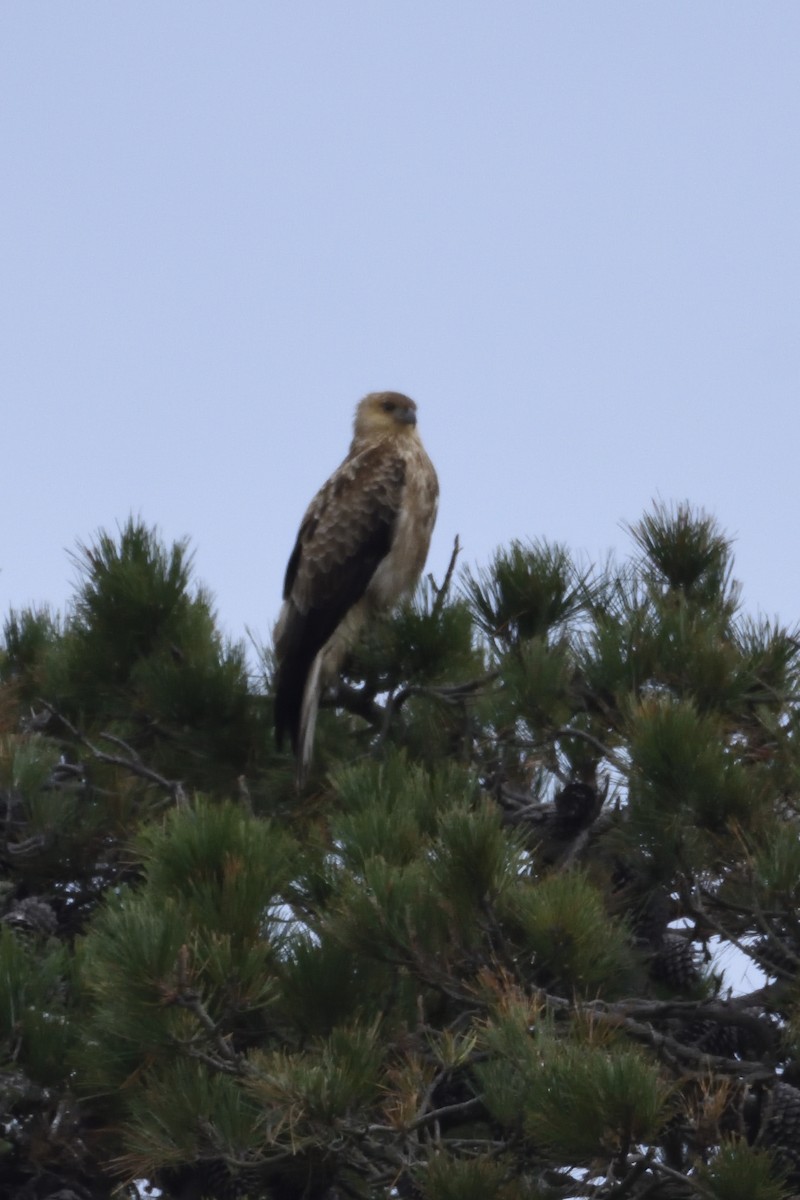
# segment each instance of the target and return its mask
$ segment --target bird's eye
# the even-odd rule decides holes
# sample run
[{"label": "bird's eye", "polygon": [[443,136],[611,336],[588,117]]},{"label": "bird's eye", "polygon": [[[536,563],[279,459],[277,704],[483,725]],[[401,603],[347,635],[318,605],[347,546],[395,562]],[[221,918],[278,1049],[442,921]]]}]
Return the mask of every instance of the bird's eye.
[{"label": "bird's eye", "polygon": [[394,412],[396,408],[396,404],[392,401],[386,400],[388,401],[384,401],[382,406],[385,412],[389,413]]}]

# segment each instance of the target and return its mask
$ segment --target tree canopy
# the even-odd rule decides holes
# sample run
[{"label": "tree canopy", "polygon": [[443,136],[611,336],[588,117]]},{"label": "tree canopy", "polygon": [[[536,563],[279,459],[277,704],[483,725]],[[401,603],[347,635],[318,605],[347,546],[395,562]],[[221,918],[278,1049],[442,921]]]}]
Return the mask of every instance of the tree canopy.
[{"label": "tree canopy", "polygon": [[298,794],[291,759],[272,740],[272,661],[220,636],[210,594],[195,582],[187,543],[169,545],[138,519],[77,549],[78,583],[66,614],[39,608],[7,614],[0,657],[0,1200],[98,1200],[155,1186],[167,1200],[238,1197],[254,1200],[617,1200],[786,1200],[800,1193],[800,779],[799,634],[743,608],[729,541],[713,518],[687,505],[656,505],[630,528],[631,556],[592,567],[549,541],[513,542],[481,569],[451,569],[363,638],[320,716],[313,776]]}]

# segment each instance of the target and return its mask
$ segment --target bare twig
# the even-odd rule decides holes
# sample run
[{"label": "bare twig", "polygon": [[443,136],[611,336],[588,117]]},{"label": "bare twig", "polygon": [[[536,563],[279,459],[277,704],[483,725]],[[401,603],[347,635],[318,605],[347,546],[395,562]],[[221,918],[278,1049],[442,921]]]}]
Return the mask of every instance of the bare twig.
[{"label": "bare twig", "polygon": [[424,696],[451,705],[457,705],[464,702],[468,697],[477,693],[485,685],[492,682],[499,672],[493,671],[482,677],[464,682],[460,684],[435,686],[431,685],[406,685],[390,695],[385,706],[382,710],[382,719],[380,733],[376,749],[380,749],[387,737],[394,715],[398,713],[408,699],[417,696]]},{"label": "bare twig", "polygon": [[468,1100],[429,1110],[420,1114],[408,1125],[408,1130],[412,1131],[437,1122],[446,1117],[457,1116],[470,1117],[483,1110],[483,1101],[481,1097],[473,1097]]},{"label": "bare twig", "polygon": [[39,851],[46,845],[46,837],[42,834],[37,834],[16,843],[6,842],[6,848],[9,854],[22,856]]},{"label": "bare twig", "polygon": [[571,727],[562,727],[553,731],[552,738],[555,741],[570,737],[584,740],[600,752],[604,758],[622,772],[627,772],[628,766],[616,753],[588,731]]},{"label": "bare twig", "polygon": [[134,749],[120,738],[108,732],[101,732],[98,737],[124,750],[124,756],[110,754],[98,748],[59,711],[46,701],[38,700],[55,719],[59,721],[75,740],[87,749],[95,760],[105,764],[122,768],[134,775],[157,785],[169,795],[178,807],[186,806],[186,798],[181,781],[169,780],[145,764]]},{"label": "bare twig", "polygon": [[708,1200],[715,1200],[715,1193],[703,1185],[695,1178],[689,1178],[681,1172],[670,1167],[661,1161],[655,1162],[651,1160],[648,1167],[653,1173],[681,1183],[686,1188],[691,1188],[695,1194]]},{"label": "bare twig", "polygon": [[442,610],[450,588],[457,558],[461,549],[458,534],[454,540],[453,548],[442,586],[437,586],[431,574],[428,575],[428,579],[434,592],[435,598],[431,612],[432,616],[437,617]]},{"label": "bare twig", "polygon": [[239,1075],[247,1075],[252,1074],[246,1059],[232,1048],[203,1004],[198,993],[192,989],[183,989],[170,998],[170,1002],[191,1012],[213,1041],[218,1057],[190,1043],[183,1043],[184,1048],[191,1057],[197,1058],[218,1070]]}]

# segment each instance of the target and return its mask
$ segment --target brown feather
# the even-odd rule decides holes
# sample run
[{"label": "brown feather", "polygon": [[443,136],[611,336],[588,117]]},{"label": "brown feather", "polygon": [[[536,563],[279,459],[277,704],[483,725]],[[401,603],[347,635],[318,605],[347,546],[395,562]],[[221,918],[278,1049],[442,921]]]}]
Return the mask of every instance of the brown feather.
[{"label": "brown feather", "polygon": [[389,607],[415,585],[424,564],[436,511],[438,480],[416,432],[416,405],[398,393],[379,393],[366,397],[357,410],[354,438],[348,456],[313,499],[304,516],[286,571],[283,606],[275,631],[276,669],[275,726],[279,746],[287,734],[300,759],[298,773],[301,780],[310,754],[319,691],[333,680],[362,623],[374,610]]},{"label": "brown feather", "polygon": [[275,722],[279,746],[287,732],[296,752],[300,711],[305,682],[316,654],[326,644],[350,609],[363,597],[378,565],[389,551],[405,475],[405,463],[399,459],[387,459],[380,446],[372,446],[345,462],[325,484],[310,505],[303,520],[287,570],[284,588],[284,610],[274,639],[279,663],[276,693]]}]

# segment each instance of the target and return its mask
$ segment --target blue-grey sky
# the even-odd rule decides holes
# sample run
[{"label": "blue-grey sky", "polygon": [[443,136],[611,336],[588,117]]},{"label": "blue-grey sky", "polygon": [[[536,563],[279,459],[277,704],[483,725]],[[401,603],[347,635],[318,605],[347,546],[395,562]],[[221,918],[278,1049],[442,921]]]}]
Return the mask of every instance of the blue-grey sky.
[{"label": "blue-grey sky", "polygon": [[440,576],[458,532],[465,563],[481,565],[511,537],[547,537],[595,559],[629,544],[620,523],[637,519],[655,496],[704,506],[734,538],[746,606],[793,623],[800,617],[800,576],[796,534],[800,416],[800,7],[795,0],[604,1],[372,0],[100,3],[6,0],[0,7],[0,376],[3,504],[0,513],[0,610],[42,601],[63,608],[74,577],[66,551],[135,512],[158,525],[167,539],[190,536],[198,576],[213,591],[225,632],[267,638],[278,608],[283,570],[305,504],[346,452],[354,404],[369,389],[402,389],[418,400],[421,432],[441,475],[442,500],[429,565]]}]

